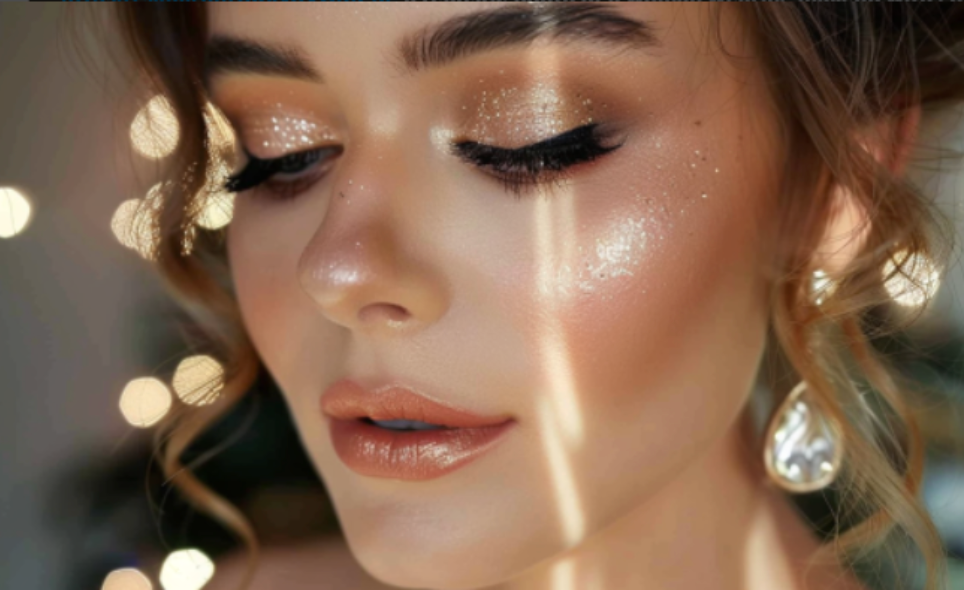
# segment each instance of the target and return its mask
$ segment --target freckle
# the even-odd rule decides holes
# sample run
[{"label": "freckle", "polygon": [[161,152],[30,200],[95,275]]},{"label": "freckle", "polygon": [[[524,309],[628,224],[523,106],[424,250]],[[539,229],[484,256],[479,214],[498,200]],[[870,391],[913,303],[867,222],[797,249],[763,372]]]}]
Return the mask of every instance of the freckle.
[{"label": "freckle", "polygon": [[701,126],[702,125],[702,121],[701,120],[697,120],[693,123],[697,126]]}]

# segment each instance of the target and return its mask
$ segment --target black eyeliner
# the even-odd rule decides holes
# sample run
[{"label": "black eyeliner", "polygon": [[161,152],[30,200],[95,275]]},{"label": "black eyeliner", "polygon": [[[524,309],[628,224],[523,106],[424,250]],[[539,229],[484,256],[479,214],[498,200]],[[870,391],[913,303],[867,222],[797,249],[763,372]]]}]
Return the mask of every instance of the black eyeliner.
[{"label": "black eyeliner", "polygon": [[454,142],[451,147],[454,155],[467,162],[491,172],[505,184],[507,189],[517,192],[524,185],[538,184],[546,177],[556,178],[566,169],[577,164],[592,161],[622,146],[623,140],[614,145],[605,145],[613,133],[598,123],[591,123],[568,131],[554,137],[529,145],[518,148],[502,148],[473,141]]},{"label": "black eyeliner", "polygon": [[237,193],[254,187],[266,180],[276,173],[277,164],[277,160],[263,160],[253,156],[245,150],[245,154],[247,158],[247,163],[241,171],[229,177],[225,183],[224,188],[227,192]]},{"label": "black eyeliner", "polygon": [[260,159],[245,151],[248,162],[241,171],[229,177],[224,186],[225,190],[236,193],[251,189],[263,183],[278,173],[298,173],[321,160],[331,156],[338,156],[343,150],[342,146],[328,146],[295,153],[272,159]]}]

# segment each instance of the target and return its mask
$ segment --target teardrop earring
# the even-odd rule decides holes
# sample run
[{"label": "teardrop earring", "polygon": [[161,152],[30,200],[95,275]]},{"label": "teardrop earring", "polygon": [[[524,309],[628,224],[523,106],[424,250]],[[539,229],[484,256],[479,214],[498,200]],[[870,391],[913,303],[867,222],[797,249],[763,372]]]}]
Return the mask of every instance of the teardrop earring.
[{"label": "teardrop earring", "polygon": [[767,472],[772,481],[785,490],[795,493],[813,492],[824,488],[834,481],[841,468],[844,449],[843,438],[839,424],[822,412],[819,406],[810,398],[806,382],[801,382],[793,389],[774,414],[767,429],[764,450],[764,459]]}]

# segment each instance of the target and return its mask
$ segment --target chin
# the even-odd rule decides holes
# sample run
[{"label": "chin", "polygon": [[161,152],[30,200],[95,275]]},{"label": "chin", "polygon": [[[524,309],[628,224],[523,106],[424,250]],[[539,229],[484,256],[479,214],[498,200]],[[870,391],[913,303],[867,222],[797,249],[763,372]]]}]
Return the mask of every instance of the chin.
[{"label": "chin", "polygon": [[481,552],[463,551],[424,546],[401,550],[397,546],[378,545],[351,550],[363,568],[372,576],[381,582],[395,587],[404,588],[440,590],[467,590],[487,588],[503,582],[514,576],[519,564],[506,563],[506,556],[479,554]]},{"label": "chin", "polygon": [[[501,504],[496,496],[488,507],[470,506],[452,513],[451,506],[443,506],[395,505],[390,512],[381,511],[381,519],[378,523],[370,514],[341,515],[342,526],[351,551],[362,567],[372,576],[384,583],[395,587],[440,590],[463,590],[488,588],[515,578],[535,564],[566,549],[554,531],[558,528],[547,520],[548,515],[538,515],[533,519],[535,507]],[[521,518],[527,512],[529,519]],[[470,505],[472,500],[463,498]]]}]

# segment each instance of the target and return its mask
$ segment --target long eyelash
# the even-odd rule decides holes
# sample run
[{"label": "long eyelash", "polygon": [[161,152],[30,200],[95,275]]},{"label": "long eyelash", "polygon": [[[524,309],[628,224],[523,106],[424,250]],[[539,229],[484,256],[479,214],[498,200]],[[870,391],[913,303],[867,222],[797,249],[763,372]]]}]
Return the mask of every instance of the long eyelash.
[{"label": "long eyelash", "polygon": [[278,173],[303,170],[328,156],[334,156],[340,154],[343,149],[339,146],[327,146],[271,159],[260,159],[245,151],[248,162],[241,171],[229,177],[225,183],[224,190],[236,193],[254,188],[268,181],[273,176]]},{"label": "long eyelash", "polygon": [[564,179],[568,168],[574,165],[594,160],[622,146],[622,141],[614,145],[603,145],[612,134],[603,130],[598,123],[592,123],[571,130],[559,135],[537,143],[513,149],[496,147],[472,141],[453,142],[452,149],[456,156],[478,167],[485,169],[502,182],[506,190],[514,193],[517,198],[521,198],[522,190]]}]

